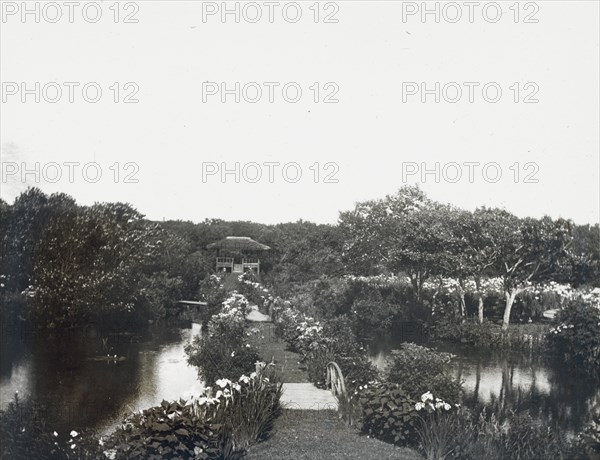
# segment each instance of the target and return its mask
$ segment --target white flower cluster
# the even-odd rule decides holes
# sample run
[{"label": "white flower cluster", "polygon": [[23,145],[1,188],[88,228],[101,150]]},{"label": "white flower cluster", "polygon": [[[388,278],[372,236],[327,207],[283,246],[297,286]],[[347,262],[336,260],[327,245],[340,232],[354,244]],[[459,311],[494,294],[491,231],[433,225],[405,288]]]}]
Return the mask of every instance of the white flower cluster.
[{"label": "white flower cluster", "polygon": [[393,274],[382,274],[380,275],[365,276],[345,275],[344,278],[349,281],[360,282],[365,283],[371,286],[378,287],[383,287],[402,282],[406,283],[410,283],[410,277],[399,277]]},{"label": "white flower cluster", "polygon": [[[415,405],[415,408],[418,412],[424,409],[429,412],[433,412],[437,410],[441,410],[450,411],[453,406],[439,398],[435,398],[430,391],[429,391],[421,395],[421,402],[417,402]],[[454,407],[458,408],[460,405],[455,403]]]},{"label": "white flower cluster", "polygon": [[560,325],[554,328],[550,329],[550,332],[554,334],[559,334],[565,330],[574,328],[574,325],[572,324],[569,325],[561,324]]}]

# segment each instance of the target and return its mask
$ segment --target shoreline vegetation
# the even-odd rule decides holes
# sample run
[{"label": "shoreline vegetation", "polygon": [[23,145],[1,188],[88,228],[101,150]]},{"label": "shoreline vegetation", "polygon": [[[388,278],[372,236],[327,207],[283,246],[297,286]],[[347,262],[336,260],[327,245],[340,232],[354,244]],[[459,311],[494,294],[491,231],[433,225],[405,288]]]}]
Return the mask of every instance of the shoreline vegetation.
[{"label": "shoreline vegetation", "polygon": [[[332,458],[520,459],[600,458],[600,404],[590,408],[588,420],[576,437],[568,437],[551,423],[501,401],[468,407],[462,403],[463,385],[448,371],[455,356],[407,340],[392,352],[384,370],[373,366],[363,341],[365,336],[391,333],[401,324],[411,324],[423,336],[446,343],[510,353],[529,352],[547,356],[569,369],[573,376],[600,377],[600,234],[598,226],[577,226],[568,220],[518,218],[504,210],[482,209],[470,212],[432,201],[417,187],[405,187],[393,196],[358,204],[354,210],[342,212],[337,226],[322,226],[304,222],[274,226],[213,220],[198,224],[182,222],[151,223],[129,205],[120,203],[79,206],[65,194],[46,195],[31,188],[10,205],[0,200],[1,234],[3,244],[1,284],[2,324],[19,331],[24,326],[40,339],[93,325],[99,330],[134,334],[153,322],[180,318],[176,301],[191,298],[206,302],[202,331],[186,349],[187,358],[207,388],[190,400],[169,401],[127,416],[113,434],[103,438],[75,427],[68,433],[57,433],[35,402],[18,397],[0,412],[3,458],[103,459],[148,458],[224,459],[273,457],[308,458],[327,453]],[[261,262],[262,275],[214,274],[214,254],[206,250],[207,244],[236,233],[258,239],[273,249],[270,257]],[[339,411],[297,411],[282,407],[281,398],[284,383],[310,383],[321,389],[334,388]],[[271,317],[272,323],[250,323],[245,319],[252,307]]]}]

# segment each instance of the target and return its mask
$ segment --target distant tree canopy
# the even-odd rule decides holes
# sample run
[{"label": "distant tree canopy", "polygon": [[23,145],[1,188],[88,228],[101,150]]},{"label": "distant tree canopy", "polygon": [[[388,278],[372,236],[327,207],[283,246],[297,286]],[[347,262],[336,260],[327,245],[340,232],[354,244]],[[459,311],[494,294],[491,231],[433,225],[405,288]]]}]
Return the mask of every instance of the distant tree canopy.
[{"label": "distant tree canopy", "polygon": [[[18,295],[32,287],[27,311],[16,312],[44,327],[72,326],[82,321],[95,320],[134,322],[164,317],[177,300],[198,298],[199,282],[215,270],[214,254],[206,246],[227,236],[247,236],[271,247],[260,259],[265,281],[286,289],[297,283],[349,274],[403,273],[410,277],[416,300],[421,301],[424,283],[427,279],[446,277],[457,279],[461,290],[464,282],[470,279],[478,285],[484,277],[502,277],[506,297],[505,320],[506,326],[515,295],[529,282],[551,279],[575,285],[600,285],[600,230],[598,225],[576,225],[566,220],[519,218],[504,210],[483,208],[471,212],[433,201],[420,188],[412,186],[380,199],[358,203],[354,209],[340,213],[338,225],[320,225],[304,221],[273,225],[212,219],[197,224],[182,221],[150,222],[129,204],[112,203],[81,206],[66,194],[47,195],[36,188],[27,189],[11,205],[0,199],[1,297]],[[480,295],[480,321],[483,317],[483,301]],[[464,291],[461,300],[464,315]]]},{"label": "distant tree canopy", "polygon": [[504,285],[506,303],[503,324],[504,329],[508,326],[511,309],[516,296],[528,283],[560,278],[567,279],[573,284],[598,283],[600,279],[598,267],[598,225],[576,227],[572,222],[562,219],[554,220],[547,216],[540,219],[528,218],[521,219],[504,210],[481,208],[472,213],[432,201],[418,187],[408,186],[400,189],[398,193],[381,199],[358,203],[353,211],[341,212],[339,224],[344,238],[344,255],[347,266],[359,273],[385,272],[406,273],[411,279],[416,298],[420,300],[424,281],[435,276],[455,277],[460,281],[473,277],[477,285],[483,275],[500,277]]}]

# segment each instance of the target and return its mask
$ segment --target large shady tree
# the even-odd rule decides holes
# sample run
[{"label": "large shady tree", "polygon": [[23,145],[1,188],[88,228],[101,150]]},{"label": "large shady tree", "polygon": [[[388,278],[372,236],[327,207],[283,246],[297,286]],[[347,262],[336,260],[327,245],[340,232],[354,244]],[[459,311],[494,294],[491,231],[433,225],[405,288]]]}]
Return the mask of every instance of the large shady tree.
[{"label": "large shady tree", "polygon": [[560,219],[554,220],[547,216],[540,219],[528,218],[521,219],[503,210],[494,209],[486,211],[494,223],[490,229],[490,237],[497,252],[494,270],[502,279],[505,297],[505,307],[502,327],[504,331],[508,328],[512,306],[517,295],[525,289],[530,282],[540,282],[548,279],[561,268],[567,259],[569,246],[572,238],[571,233],[572,224],[569,220]]},{"label": "large shady tree", "polygon": [[382,199],[358,203],[354,210],[340,213],[339,224],[344,236],[344,256],[349,266],[357,273],[375,273],[383,270],[387,270],[395,273],[404,272],[410,277],[417,301],[422,301],[423,284],[428,278],[439,273],[449,263],[444,259],[449,256],[445,248],[448,242],[449,231],[442,216],[448,215],[453,209],[429,199],[418,186],[405,186],[394,195],[389,195]]}]

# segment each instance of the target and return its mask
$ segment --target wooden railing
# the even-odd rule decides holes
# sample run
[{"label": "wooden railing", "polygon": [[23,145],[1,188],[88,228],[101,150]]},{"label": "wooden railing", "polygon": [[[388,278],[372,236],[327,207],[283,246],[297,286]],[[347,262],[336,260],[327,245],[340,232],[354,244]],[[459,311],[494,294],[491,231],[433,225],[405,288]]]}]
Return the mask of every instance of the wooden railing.
[{"label": "wooden railing", "polygon": [[331,388],[332,394],[339,400],[342,398],[346,398],[346,388],[344,378],[341,370],[338,365],[334,362],[327,363],[327,369],[326,386]]},{"label": "wooden railing", "polygon": [[217,271],[222,268],[229,268],[233,271],[234,262],[234,258],[217,257],[216,263],[216,267]]}]

